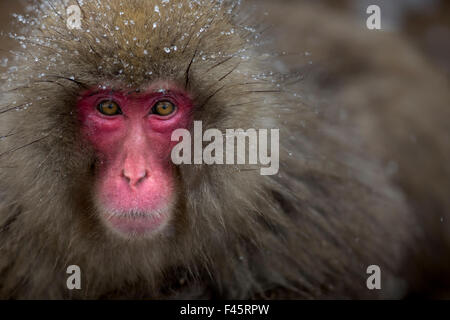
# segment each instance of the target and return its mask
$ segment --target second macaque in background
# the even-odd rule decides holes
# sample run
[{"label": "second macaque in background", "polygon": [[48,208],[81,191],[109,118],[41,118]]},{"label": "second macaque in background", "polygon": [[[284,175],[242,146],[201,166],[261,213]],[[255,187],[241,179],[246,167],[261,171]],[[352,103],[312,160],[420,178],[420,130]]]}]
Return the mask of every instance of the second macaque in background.
[{"label": "second macaque in background", "polygon": [[[415,222],[421,230],[421,237],[412,244],[417,260],[405,267],[405,271],[414,271],[416,282],[412,296],[448,297],[450,261],[450,141],[450,110],[448,106],[450,102],[448,74],[449,58],[439,59],[450,47],[449,38],[443,35],[450,31],[449,24],[443,22],[442,17],[450,16],[448,4],[444,1],[416,3],[398,2],[383,6],[387,1],[373,1],[381,7],[382,24],[391,26],[380,31],[370,31],[365,27],[367,15],[362,2],[350,1],[324,6],[327,1],[314,5],[307,1],[287,1],[282,5],[266,1],[264,10],[269,13],[267,19],[272,25],[270,35],[275,36],[274,44],[285,54],[281,59],[294,75],[289,87],[304,98],[328,124],[326,130],[333,130],[348,145],[357,146],[362,158],[378,161],[384,172],[400,191],[408,203],[411,219],[419,219]],[[419,37],[428,34],[428,42]],[[421,30],[411,35],[410,30]],[[401,21],[387,20],[396,17]],[[419,10],[424,16],[418,18]],[[431,19],[434,12],[437,20]],[[414,16],[413,22],[406,19]]]}]

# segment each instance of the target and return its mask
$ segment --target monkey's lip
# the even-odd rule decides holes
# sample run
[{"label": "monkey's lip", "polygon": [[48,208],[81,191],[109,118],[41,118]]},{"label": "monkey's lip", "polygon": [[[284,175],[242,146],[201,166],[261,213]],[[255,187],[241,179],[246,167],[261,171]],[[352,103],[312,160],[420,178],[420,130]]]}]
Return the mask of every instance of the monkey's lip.
[{"label": "monkey's lip", "polygon": [[133,210],[129,211],[115,212],[111,214],[104,213],[103,218],[109,226],[120,234],[128,236],[143,236],[153,234],[164,227],[168,219],[168,210],[154,210],[149,212]]}]

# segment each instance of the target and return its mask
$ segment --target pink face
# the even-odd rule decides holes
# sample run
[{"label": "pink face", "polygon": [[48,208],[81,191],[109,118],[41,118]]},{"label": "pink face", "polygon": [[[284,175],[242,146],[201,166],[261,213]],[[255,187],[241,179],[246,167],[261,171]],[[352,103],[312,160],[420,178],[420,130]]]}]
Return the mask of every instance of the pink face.
[{"label": "pink face", "polygon": [[93,147],[99,161],[99,171],[95,188],[96,194],[95,198],[103,220],[112,229],[126,235],[143,235],[150,234],[162,228],[170,218],[171,207],[174,201],[174,184],[173,165],[170,157],[172,148],[177,142],[171,142],[171,134],[175,129],[188,127],[192,105],[191,100],[185,92],[167,83],[153,85],[145,91],[134,91],[90,90],[82,94],[78,102],[78,106],[83,135]]}]

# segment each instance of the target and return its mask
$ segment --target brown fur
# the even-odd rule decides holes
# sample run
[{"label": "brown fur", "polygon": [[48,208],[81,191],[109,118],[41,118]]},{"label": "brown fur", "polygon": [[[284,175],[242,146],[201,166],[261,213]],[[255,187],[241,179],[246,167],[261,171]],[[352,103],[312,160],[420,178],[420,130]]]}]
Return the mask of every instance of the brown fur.
[{"label": "brown fur", "polygon": [[[165,6],[158,1],[131,1],[84,1],[83,31],[67,30],[63,7],[56,1],[34,14],[38,23],[24,28],[26,49],[18,50],[18,70],[5,74],[0,115],[1,134],[7,137],[0,142],[0,298],[250,298],[254,297],[357,298],[402,297],[411,290],[409,259],[417,254],[416,246],[424,234],[414,209],[448,211],[438,187],[432,190],[433,182],[442,177],[417,168],[399,146],[404,144],[395,130],[404,131],[396,118],[410,112],[395,102],[376,102],[388,117],[364,103],[372,95],[383,98],[388,88],[367,85],[361,92],[362,109],[347,123],[334,123],[332,104],[323,105],[295,97],[290,91],[293,87],[274,72],[275,62],[253,45],[255,34],[243,27],[232,6],[214,1],[191,2],[192,9],[185,9],[189,1],[171,1]],[[135,89],[158,79],[171,79],[191,91],[196,104],[194,119],[202,120],[205,128],[280,128],[280,173],[275,176],[260,176],[259,171],[231,166],[182,166],[178,168],[178,181],[176,219],[167,232],[150,241],[125,241],[110,234],[100,225],[91,199],[96,157],[79,137],[75,105],[78,93],[84,88],[104,84]],[[345,97],[358,89],[355,73],[340,87],[334,83],[333,101],[357,108],[360,102]],[[371,264],[381,265],[383,291],[369,291],[366,287],[366,267]],[[71,264],[80,265],[82,272],[82,291],[66,290],[66,267]],[[390,151],[398,155],[402,175],[394,179],[387,175],[383,161],[391,156]],[[363,72],[391,68],[393,63],[370,53],[360,62],[374,68]],[[428,67],[401,60],[395,62],[416,75]],[[434,164],[438,153],[445,157],[444,148],[437,141],[427,149]],[[391,75],[393,91],[408,90],[394,70]],[[336,69],[326,69],[329,76],[348,71],[345,65],[335,64]],[[335,48],[334,38],[318,33],[328,42],[321,49]],[[411,122],[427,121],[411,113]],[[174,46],[178,49],[168,54],[163,49]],[[418,123],[425,133],[435,131]],[[319,74],[318,86],[328,79]],[[394,144],[392,150],[386,146],[386,138]],[[159,2],[161,17],[153,8]],[[402,44],[390,43],[395,48],[406,48]],[[265,77],[251,76],[267,72]],[[337,34],[352,34],[347,30]]]}]

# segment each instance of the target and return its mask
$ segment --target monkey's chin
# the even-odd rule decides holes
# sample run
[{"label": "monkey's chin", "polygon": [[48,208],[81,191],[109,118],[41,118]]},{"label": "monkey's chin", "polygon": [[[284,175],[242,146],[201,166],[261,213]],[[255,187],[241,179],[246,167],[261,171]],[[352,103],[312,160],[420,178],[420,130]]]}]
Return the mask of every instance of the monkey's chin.
[{"label": "monkey's chin", "polygon": [[167,225],[169,218],[168,209],[158,209],[160,210],[144,211],[138,210],[122,211],[112,210],[104,211],[103,209],[102,217],[108,228],[112,230],[115,233],[126,238],[138,238],[149,237],[156,234],[163,229]]}]

